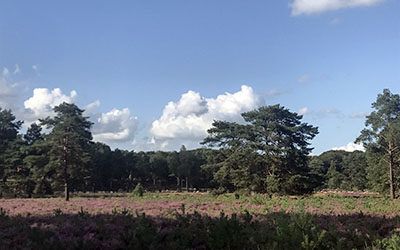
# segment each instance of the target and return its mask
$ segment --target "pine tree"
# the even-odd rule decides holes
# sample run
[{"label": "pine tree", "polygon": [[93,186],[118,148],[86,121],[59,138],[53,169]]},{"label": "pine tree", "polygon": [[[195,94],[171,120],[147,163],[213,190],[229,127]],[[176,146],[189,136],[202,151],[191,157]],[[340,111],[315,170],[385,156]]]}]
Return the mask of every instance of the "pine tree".
[{"label": "pine tree", "polygon": [[51,129],[47,142],[50,144],[50,158],[49,165],[53,170],[55,175],[55,179],[63,183],[64,187],[65,200],[69,201],[70,192],[71,188],[85,187],[85,182],[89,174],[90,148],[92,137],[90,130],[92,123],[88,121],[88,117],[83,116],[83,111],[73,104],[63,103],[53,109],[56,114],[54,118],[49,117],[41,121],[42,125],[46,125],[48,129]]},{"label": "pine tree", "polygon": [[[391,93],[389,89],[384,89],[382,94],[379,94],[376,100],[372,105],[373,111],[368,115],[365,123],[366,127],[365,129],[361,131],[361,135],[357,138],[356,142],[363,142],[370,157],[378,157],[375,161],[378,164],[373,167],[379,168],[386,165],[388,174],[389,192],[392,199],[396,198],[397,175],[400,163],[400,95]],[[382,164],[384,162],[387,164]]]},{"label": "pine tree", "polygon": [[16,140],[18,139],[18,132],[20,128],[23,123],[22,121],[17,121],[15,116],[12,114],[11,110],[4,110],[0,107],[0,196],[7,187],[6,183],[8,177],[13,170],[14,164],[17,164],[16,159],[17,161],[16,155],[20,149],[17,146]]},{"label": "pine tree", "polygon": [[248,189],[260,191],[290,193],[302,193],[311,191],[314,183],[308,164],[308,155],[311,151],[309,141],[318,134],[318,129],[308,124],[301,122],[302,116],[291,112],[287,109],[279,105],[260,107],[256,110],[241,114],[246,122],[244,125],[232,122],[220,121],[215,121],[212,128],[208,130],[209,135],[202,143],[219,149],[221,161],[217,162],[218,169],[214,177],[217,181],[226,185],[231,184],[237,188],[247,187]]}]

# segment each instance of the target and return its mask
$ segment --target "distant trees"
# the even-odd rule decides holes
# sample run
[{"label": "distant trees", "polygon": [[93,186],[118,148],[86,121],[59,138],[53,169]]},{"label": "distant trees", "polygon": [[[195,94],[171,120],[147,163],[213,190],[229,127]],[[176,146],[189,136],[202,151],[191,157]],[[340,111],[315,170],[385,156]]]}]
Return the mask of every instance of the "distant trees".
[{"label": "distant trees", "polygon": [[338,189],[360,191],[364,190],[368,188],[366,168],[367,170],[367,160],[364,152],[358,151],[351,152],[331,150],[323,153],[318,156],[312,156],[309,164],[318,181],[318,188]]},{"label": "distant trees", "polygon": [[[369,160],[369,180],[373,187],[378,190],[384,190],[388,182],[390,196],[393,200],[396,196],[395,192],[398,186],[400,155],[400,96],[397,94],[392,94],[389,89],[384,89],[383,93],[379,94],[376,100],[372,105],[373,110],[367,117],[365,124],[366,128],[361,131],[361,135],[357,138],[357,142],[362,142],[366,148]],[[387,172],[388,174],[382,176],[383,172]],[[383,176],[387,176],[384,178],[380,178]]]},{"label": "distant trees", "polygon": [[76,105],[64,103],[54,108],[55,115],[31,124],[24,134],[20,133],[22,122],[17,120],[10,110],[0,109],[0,195],[9,194],[28,197],[43,195],[49,195],[63,191],[67,201],[71,191],[131,191],[137,186],[150,190],[175,189],[179,191],[203,188],[225,191],[245,190],[251,192],[260,192],[272,194],[302,194],[324,188],[352,190],[373,190],[381,192],[389,192],[394,199],[400,182],[400,96],[385,89],[372,105],[373,110],[366,120],[366,127],[356,141],[364,144],[366,152],[327,151],[318,156],[310,156],[311,149],[310,142],[318,133],[318,129],[312,125],[302,122],[302,116],[279,105],[266,106],[242,114],[243,123],[224,121],[214,121],[203,143],[209,147],[189,150],[183,145],[179,151],[167,152],[138,152],[116,149],[111,149],[108,145],[92,141],[91,122]]},{"label": "distant trees", "polygon": [[312,191],[312,176],[308,164],[308,155],[311,151],[309,141],[317,135],[318,129],[306,123],[301,122],[302,116],[292,112],[279,105],[262,107],[242,114],[246,124],[241,124],[222,121],[215,121],[203,143],[214,147],[218,147],[220,155],[213,164],[216,171],[214,175],[215,181],[228,189],[245,189],[262,192],[298,194]]}]

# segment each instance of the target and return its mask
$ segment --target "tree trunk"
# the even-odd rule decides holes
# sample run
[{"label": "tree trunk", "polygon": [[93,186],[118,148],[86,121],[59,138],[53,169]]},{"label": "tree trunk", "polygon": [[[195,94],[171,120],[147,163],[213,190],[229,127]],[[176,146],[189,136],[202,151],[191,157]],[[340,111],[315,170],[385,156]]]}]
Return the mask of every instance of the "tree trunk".
[{"label": "tree trunk", "polygon": [[65,200],[68,201],[69,201],[69,192],[70,192],[69,188],[69,184],[68,167],[68,156],[67,143],[67,139],[66,136],[63,140],[64,145],[63,145],[64,169],[64,190]]},{"label": "tree trunk", "polygon": [[189,191],[189,186],[188,177],[185,177],[185,179],[186,191]]},{"label": "tree trunk", "polygon": [[180,177],[176,177],[177,181],[177,191],[181,191],[181,182]]},{"label": "tree trunk", "polygon": [[65,191],[64,189],[65,199],[67,201],[69,201],[69,195],[70,197],[69,193],[70,193],[68,182],[67,180],[64,185],[64,187]]},{"label": "tree trunk", "polygon": [[394,161],[392,151],[390,151],[389,156],[390,160],[389,161],[389,172],[390,190],[390,195],[391,199],[395,199],[395,195],[394,178],[394,173],[393,169],[394,165]]}]

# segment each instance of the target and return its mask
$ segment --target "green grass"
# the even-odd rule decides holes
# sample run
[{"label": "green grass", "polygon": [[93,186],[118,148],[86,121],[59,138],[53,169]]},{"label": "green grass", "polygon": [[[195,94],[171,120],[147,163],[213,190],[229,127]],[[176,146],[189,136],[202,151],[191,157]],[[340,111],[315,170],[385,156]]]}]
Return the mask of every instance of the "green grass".
[{"label": "green grass", "polygon": [[265,211],[307,212],[321,214],[328,214],[332,213],[339,214],[363,213],[370,214],[378,214],[387,215],[400,213],[400,200],[391,201],[385,197],[343,197],[338,195],[316,196],[312,195],[303,197],[297,196],[274,196],[270,197],[262,194],[248,195],[242,195],[237,199],[234,194],[224,194],[217,196],[206,193],[145,193],[143,197],[138,197],[132,198],[137,202],[157,201],[174,202],[180,202],[193,205],[206,203],[213,204],[222,204],[227,207],[241,207],[251,212],[252,207],[257,210],[261,209]]}]

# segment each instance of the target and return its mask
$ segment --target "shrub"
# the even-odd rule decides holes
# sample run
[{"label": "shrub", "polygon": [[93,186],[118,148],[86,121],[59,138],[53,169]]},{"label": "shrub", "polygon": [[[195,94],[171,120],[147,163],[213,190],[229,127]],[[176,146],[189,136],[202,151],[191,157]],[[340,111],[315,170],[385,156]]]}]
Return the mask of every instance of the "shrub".
[{"label": "shrub", "polygon": [[217,189],[213,189],[211,192],[212,195],[214,196],[218,196],[223,194],[227,192],[227,191],[224,187],[220,187]]},{"label": "shrub", "polygon": [[132,194],[133,196],[142,197],[144,193],[144,189],[142,185],[140,184],[142,183],[138,183],[132,192]]}]

